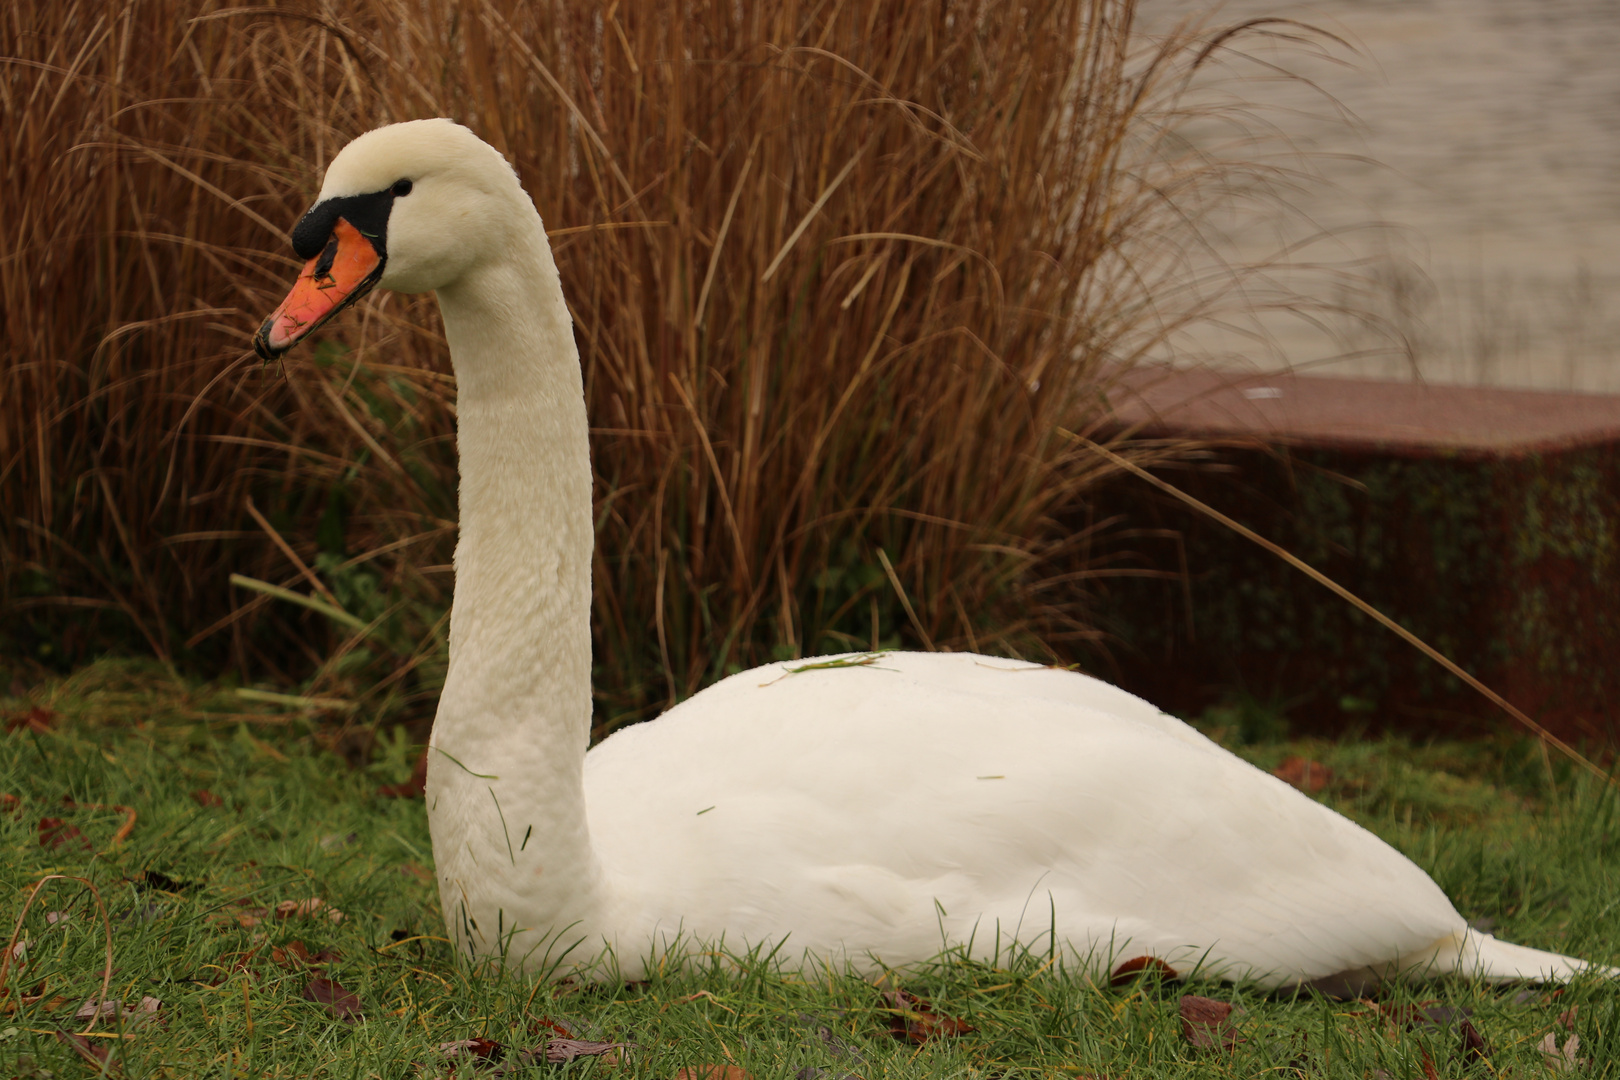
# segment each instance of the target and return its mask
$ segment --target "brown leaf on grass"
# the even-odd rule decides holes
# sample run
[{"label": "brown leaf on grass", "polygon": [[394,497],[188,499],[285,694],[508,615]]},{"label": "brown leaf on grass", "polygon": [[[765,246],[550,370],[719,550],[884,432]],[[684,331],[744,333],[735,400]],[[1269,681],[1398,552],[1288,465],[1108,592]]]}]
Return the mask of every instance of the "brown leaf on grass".
[{"label": "brown leaf on grass", "polygon": [[20,813],[21,807],[21,799],[17,796],[0,792],[0,813],[11,814]]},{"label": "brown leaf on grass", "polygon": [[434,879],[433,873],[415,862],[408,862],[397,867],[402,875],[413,877],[424,883],[432,883]]},{"label": "brown leaf on grass", "polygon": [[317,969],[342,958],[338,950],[324,949],[312,954],[302,940],[293,940],[280,947],[272,947],[271,956],[272,962],[281,967],[291,970],[302,968]]},{"label": "brown leaf on grass", "polygon": [[109,1051],[107,1047],[92,1043],[86,1037],[57,1028],[54,1036],[61,1042],[71,1047],[80,1057],[100,1071],[108,1061]]},{"label": "brown leaf on grass", "polygon": [[897,989],[883,992],[881,996],[896,1014],[891,1021],[891,1033],[897,1037],[913,1043],[921,1043],[936,1037],[961,1035],[976,1029],[958,1018],[935,1012],[930,1002],[905,991]]},{"label": "brown leaf on grass", "polygon": [[199,789],[191,792],[191,798],[200,806],[206,808],[219,808],[225,805],[222,798],[208,789]]},{"label": "brown leaf on grass", "polygon": [[1377,1005],[1378,1011],[1394,1029],[1441,1031],[1455,1027],[1460,1041],[1459,1053],[1465,1063],[1472,1064],[1489,1058],[1493,1051],[1487,1042],[1470,1020],[1473,1010],[1467,1007],[1442,1006],[1431,1000],[1414,1004],[1398,1005]]},{"label": "brown leaf on grass", "polygon": [[[548,1064],[563,1064],[581,1057],[602,1057],[607,1065],[616,1065],[618,1060],[617,1050],[626,1048],[628,1044],[620,1042],[606,1042],[568,1038],[553,1038],[547,1040],[537,1056],[543,1056]],[[742,1080],[749,1075],[733,1065],[727,1069],[737,1069],[738,1077],[725,1076],[724,1080]]]},{"label": "brown leaf on grass", "polygon": [[1572,1072],[1586,1068],[1587,1060],[1576,1057],[1581,1045],[1580,1036],[1571,1033],[1560,1047],[1556,1033],[1549,1031],[1537,1045],[1547,1067],[1555,1072]]},{"label": "brown leaf on grass", "polygon": [[1459,1053],[1465,1063],[1469,1065],[1487,1060],[1492,1055],[1492,1049],[1469,1019],[1463,1017],[1458,1023],[1460,1042]]},{"label": "brown leaf on grass", "polygon": [[1561,1013],[1557,1019],[1557,1024],[1569,1031],[1574,1031],[1574,1024],[1578,1011],[1578,1006],[1573,1006]]},{"label": "brown leaf on grass", "polygon": [[1312,795],[1320,793],[1333,783],[1335,779],[1334,773],[1326,766],[1313,760],[1292,755],[1285,758],[1272,774],[1299,790]]},{"label": "brown leaf on grass", "polygon": [[321,977],[312,977],[305,986],[302,995],[305,999],[323,1006],[330,1013],[340,1019],[351,1023],[362,1018],[362,1007],[357,995],[331,980]]},{"label": "brown leaf on grass", "polygon": [[531,1017],[530,1034],[538,1033],[538,1029],[545,1029],[565,1039],[574,1039],[574,1032],[559,1022],[546,1017],[535,1018]]},{"label": "brown leaf on grass", "polygon": [[1154,957],[1145,955],[1126,960],[1114,969],[1110,977],[1110,988],[1117,988],[1127,985],[1144,976],[1157,975],[1161,981],[1168,982],[1178,977],[1177,971],[1170,965],[1164,961]]},{"label": "brown leaf on grass", "polygon": [[162,1005],[161,999],[147,995],[142,997],[134,1007],[124,1006],[117,998],[99,1001],[95,998],[86,999],[75,1013],[75,1019],[81,1021],[115,1019],[123,1015],[127,1024],[132,1025],[151,1020],[159,1016]]},{"label": "brown leaf on grass", "polygon": [[345,917],[342,912],[319,898],[295,901],[290,900],[277,903],[275,907],[276,916],[281,919],[305,917],[313,918],[318,915],[333,923],[341,922]]},{"label": "brown leaf on grass", "polygon": [[384,785],[377,788],[377,794],[383,797],[406,798],[418,798],[424,796],[428,759],[427,749],[425,747],[414,765],[411,777],[406,781],[398,784]]},{"label": "brown leaf on grass", "polygon": [[39,845],[54,850],[68,845],[81,850],[93,850],[93,845],[78,828],[58,818],[47,817],[38,820]]},{"label": "brown leaf on grass", "polygon": [[674,1080],[752,1080],[751,1074],[739,1066],[732,1064],[724,1065],[705,1064],[692,1067],[679,1069]]},{"label": "brown leaf on grass", "polygon": [[497,1041],[481,1038],[472,1038],[441,1043],[437,1048],[440,1055],[448,1059],[469,1058],[478,1061],[499,1061],[504,1054],[504,1047]]},{"label": "brown leaf on grass", "polygon": [[213,925],[227,925],[233,922],[244,928],[254,928],[270,913],[268,908],[251,905],[251,900],[240,899],[232,903],[241,910],[235,912],[227,911],[214,911],[205,916],[207,922]]},{"label": "brown leaf on grass", "polygon": [[1180,1000],[1179,1010],[1182,1023],[1182,1037],[1194,1048],[1202,1050],[1220,1049],[1231,1050],[1242,1040],[1236,1035],[1234,1014],[1241,1017],[1242,1013],[1229,1003],[1195,995],[1183,995]]},{"label": "brown leaf on grass", "polygon": [[5,725],[8,732],[14,732],[25,730],[37,733],[49,732],[59,715],[52,710],[40,706],[36,706],[24,713],[16,714],[6,720]]},{"label": "brown leaf on grass", "polygon": [[135,1007],[125,1011],[129,1022],[136,1023],[154,1021],[160,1024],[165,1024],[167,1017],[162,1012],[163,1001],[153,996],[143,995]]},{"label": "brown leaf on grass", "polygon": [[75,1013],[75,1019],[79,1020],[102,1019],[116,1017],[121,1010],[121,1004],[117,999],[100,1000],[93,998],[86,1000]]}]

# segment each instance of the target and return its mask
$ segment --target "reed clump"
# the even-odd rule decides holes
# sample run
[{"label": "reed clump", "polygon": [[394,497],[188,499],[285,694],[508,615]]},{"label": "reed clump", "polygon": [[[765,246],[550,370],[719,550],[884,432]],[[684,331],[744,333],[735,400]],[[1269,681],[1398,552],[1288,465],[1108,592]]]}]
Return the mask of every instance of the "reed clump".
[{"label": "reed clump", "polygon": [[[455,520],[454,385],[432,298],[374,295],[279,367],[262,368],[247,342],[296,269],[284,235],[313,197],[326,163],[351,136],[385,122],[444,114],[467,124],[511,159],[551,229],[585,367],[597,485],[595,652],[604,719],[639,716],[729,671],[775,657],[898,644],[1068,658],[1096,634],[1085,613],[1088,532],[1061,525],[1106,465],[1058,430],[1098,431],[1107,379],[1211,311],[1212,290],[1183,281],[1198,221],[1254,169],[1187,150],[1178,90],[1210,39],[1189,31],[1140,42],[1131,0],[877,2],[634,0],[598,5],[482,0],[373,0],[237,8],[212,0],[22,0],[0,17],[5,199],[0,199],[0,595],[12,645],[58,656],[120,645],[398,711],[426,709],[440,676]],[[294,590],[353,616],[347,624],[231,582],[232,574]]]}]

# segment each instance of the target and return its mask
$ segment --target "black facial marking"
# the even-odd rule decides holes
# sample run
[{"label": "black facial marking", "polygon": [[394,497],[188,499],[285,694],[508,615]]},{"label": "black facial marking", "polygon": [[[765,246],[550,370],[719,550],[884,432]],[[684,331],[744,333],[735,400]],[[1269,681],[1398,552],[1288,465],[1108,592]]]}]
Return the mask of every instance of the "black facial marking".
[{"label": "black facial marking", "polygon": [[314,276],[317,282],[330,276],[331,269],[335,261],[338,249],[338,243],[336,237],[332,237],[328,241],[319,258],[314,269]]},{"label": "black facial marking", "polygon": [[379,255],[386,258],[386,234],[388,220],[395,195],[392,188],[367,194],[332,198],[316,204],[300,220],[292,232],[292,241],[295,252],[303,259],[313,259],[324,250],[339,217],[344,218],[369,240]]}]

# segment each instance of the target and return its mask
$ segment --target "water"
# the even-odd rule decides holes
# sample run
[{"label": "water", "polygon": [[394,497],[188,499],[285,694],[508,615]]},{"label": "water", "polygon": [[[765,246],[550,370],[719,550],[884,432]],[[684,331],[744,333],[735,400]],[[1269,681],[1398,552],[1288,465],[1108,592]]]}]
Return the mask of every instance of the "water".
[{"label": "water", "polygon": [[[1620,2],[1611,0],[1234,0],[1218,8],[1191,0],[1143,0],[1142,19],[1151,32],[1192,14],[1221,25],[1259,16],[1293,17],[1328,30],[1354,47],[1330,44],[1316,54],[1249,39],[1242,52],[1200,77],[1199,95],[1259,105],[1253,130],[1270,123],[1277,131],[1242,149],[1259,154],[1299,153],[1319,180],[1288,191],[1295,213],[1248,211],[1210,223],[1229,257],[1252,263],[1284,244],[1301,245],[1277,282],[1347,311],[1319,313],[1318,324],[1268,314],[1261,319],[1276,348],[1265,350],[1241,335],[1205,331],[1178,344],[1238,364],[1267,368],[1286,366],[1332,374],[1538,388],[1620,392]],[[1280,79],[1263,64],[1278,62],[1303,79]],[[1222,140],[1214,128],[1195,137]]]}]

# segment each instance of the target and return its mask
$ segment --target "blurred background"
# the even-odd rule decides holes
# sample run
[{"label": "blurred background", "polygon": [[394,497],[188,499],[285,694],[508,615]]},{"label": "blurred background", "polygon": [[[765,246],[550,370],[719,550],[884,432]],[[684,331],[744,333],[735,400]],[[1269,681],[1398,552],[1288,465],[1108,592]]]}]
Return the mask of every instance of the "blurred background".
[{"label": "blurred background", "polygon": [[[1259,351],[1248,338],[1203,334],[1195,342],[1226,361],[1342,375],[1498,386],[1611,392],[1620,389],[1620,316],[1611,300],[1620,284],[1620,143],[1615,118],[1620,96],[1620,67],[1611,61],[1620,40],[1620,9],[1601,1],[1536,3],[1520,0],[1355,0],[1303,3],[1286,0],[1231,0],[1217,8],[1222,23],[1267,18],[1298,20],[1336,36],[1335,42],[1251,41],[1202,71],[1197,83],[1205,100],[1247,109],[1255,156],[1291,163],[1301,174],[1278,183],[1287,205],[1232,216],[1218,232],[1223,257],[1252,262],[1288,250],[1284,282],[1346,309],[1325,324],[1275,317],[1264,322],[1275,348]],[[1208,16],[1212,5],[1186,0],[1142,4],[1142,22],[1149,31]]]},{"label": "blurred background", "polygon": [[[1497,714],[1356,611],[1100,457],[1090,439],[1242,516],[1580,738],[1608,738],[1617,635],[1600,600],[1615,587],[1615,399],[1514,398],[1516,390],[1614,390],[1620,199],[1614,126],[1620,18],[1610,6],[1477,0],[1331,3],[1069,0],[1054,5],[842,3],[299,2],[257,9],[199,0],[23,1],[0,20],[4,190],[0,217],[0,651],[14,690],[108,655],[148,658],[165,671],[241,684],[251,701],[361,727],[429,721],[443,676],[455,517],[454,382],[431,298],[375,295],[277,366],[253,358],[248,338],[298,269],[285,239],[334,153],[352,136],[385,122],[445,114],[467,124],[511,159],[551,229],[585,367],[597,485],[595,652],[599,733],[650,716],[724,674],[771,659],[875,647],[974,649],[1084,667],[1183,713],[1323,730],[1491,726]],[[1378,381],[1384,395],[1353,407],[1324,375]],[[1447,383],[1510,397],[1412,398]]]}]

